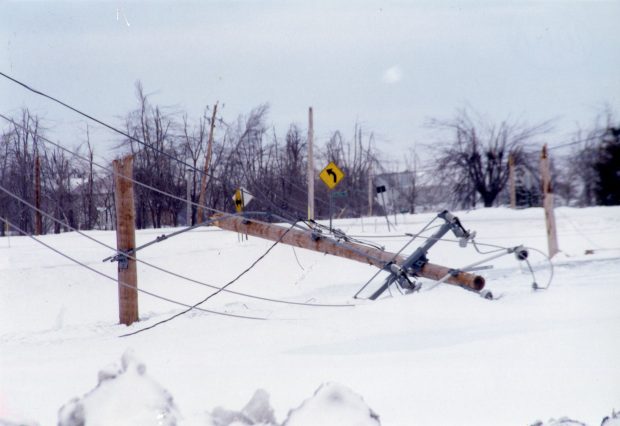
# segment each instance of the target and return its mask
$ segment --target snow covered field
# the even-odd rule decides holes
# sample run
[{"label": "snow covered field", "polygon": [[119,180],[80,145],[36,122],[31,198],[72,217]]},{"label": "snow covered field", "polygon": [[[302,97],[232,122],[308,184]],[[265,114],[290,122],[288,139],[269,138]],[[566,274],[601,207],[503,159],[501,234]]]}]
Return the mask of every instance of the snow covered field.
[{"label": "snow covered field", "polygon": [[[447,284],[408,295],[394,294],[374,302],[352,299],[353,294],[377,271],[373,267],[280,244],[229,289],[289,301],[356,305],[351,307],[315,307],[275,303],[222,293],[205,303],[204,308],[269,319],[265,322],[193,312],[138,335],[122,338],[117,336],[163,320],[183,308],[140,294],[140,321],[129,328],[118,324],[116,284],[56,254],[26,237],[0,238],[0,419],[49,425],[58,423],[58,410],[75,397],[81,397],[97,385],[97,372],[120,359],[129,348],[146,367],[146,374],[173,396],[182,424],[209,424],[207,414],[219,406],[239,411],[260,388],[268,393],[278,423],[325,383],[339,384],[359,394],[384,425],[525,425],[567,416],[594,426],[620,406],[620,207],[580,209],[556,209],[561,253],[553,259],[555,273],[549,290],[533,292],[531,274],[512,255],[490,262],[495,268],[481,273],[499,300],[491,301]],[[237,234],[204,227],[141,250],[137,257],[173,271],[220,287],[246,268],[272,244],[256,238],[241,241]],[[512,246],[522,244],[547,252],[542,209],[514,211],[499,208],[456,213],[466,228],[477,231],[478,242]],[[417,233],[434,214],[398,216],[397,230],[388,235],[383,217],[336,221],[334,225],[352,235],[367,237],[395,252],[408,241],[405,232]],[[139,288],[191,305],[214,291],[138,264]],[[116,276],[116,264],[100,262],[112,252],[75,233],[43,236],[40,240],[111,276]],[[459,268],[484,257],[470,247],[441,242],[429,252],[430,262]],[[542,254],[530,252],[538,284],[545,285],[551,271]],[[138,231],[138,244],[145,243],[170,230]],[[111,231],[92,231],[87,234],[115,246],[115,235]],[[370,286],[382,283],[382,274]]]}]

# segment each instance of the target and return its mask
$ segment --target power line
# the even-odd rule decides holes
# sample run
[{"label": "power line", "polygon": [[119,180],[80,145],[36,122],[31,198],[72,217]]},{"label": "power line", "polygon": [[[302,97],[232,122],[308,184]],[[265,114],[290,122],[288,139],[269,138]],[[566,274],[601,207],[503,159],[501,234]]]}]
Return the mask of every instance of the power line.
[{"label": "power line", "polygon": [[247,268],[220,289],[214,292],[195,304],[191,306],[187,309],[176,314],[164,320],[158,322],[152,325],[133,332],[124,334],[118,337],[127,337],[149,330],[155,327],[175,319],[189,312],[224,291],[226,288],[234,283],[258,264],[273,248],[281,242],[284,237],[296,224],[296,223],[288,228],[270,247]]},{"label": "power line", "polygon": [[[218,290],[222,290],[228,293],[249,298],[270,302],[294,305],[316,307],[352,307],[355,305],[343,304],[320,304],[288,301],[249,294],[226,289],[179,274],[138,258],[134,255],[130,253],[122,253],[129,258],[159,271],[183,280]],[[73,227],[69,224],[58,219],[47,213],[0,185],[0,190],[32,209],[40,213],[51,220],[92,241],[119,254],[118,250],[111,246]],[[229,214],[225,216],[211,219],[200,225],[202,226],[212,222],[234,216],[238,214]]]},{"label": "power line", "polygon": [[[222,181],[223,179],[215,176],[211,173],[207,173],[176,157],[137,138],[111,125],[88,114],[58,99],[39,90],[33,88],[27,84],[12,77],[0,71],[0,75],[30,91],[40,96],[44,97],[65,107],[88,119],[93,121],[131,140],[164,156],[185,166],[185,167],[217,181]],[[234,150],[238,153],[239,143]],[[247,180],[247,175],[244,171],[244,174]]]},{"label": "power line", "polygon": [[[109,168],[87,158],[41,135],[36,135],[38,139],[42,140],[43,142],[48,143],[69,154],[81,160],[92,164],[113,175],[132,182],[142,187],[173,199],[199,207],[202,207],[207,210],[217,213],[227,214],[226,212],[213,208],[205,206],[201,206],[200,204],[175,195],[162,190],[129,177],[120,175],[112,169]],[[0,117],[25,131],[30,132],[29,129],[0,113]]]},{"label": "power line", "polygon": [[[36,94],[51,100],[117,133],[127,138],[168,158],[179,163],[189,169],[199,173],[217,181],[221,181],[224,179],[205,172],[180,159],[137,138],[127,133],[72,106],[56,98],[34,88],[0,71],[0,75],[13,82]],[[274,205],[281,213],[286,214],[282,209]],[[239,154],[239,143],[234,149]],[[188,201],[179,197],[172,196],[184,202]],[[17,125],[14,121],[2,116],[5,119]],[[244,168],[244,176],[248,179],[247,173]],[[265,201],[272,202],[265,197]],[[155,191],[162,193],[161,189]],[[194,206],[199,204],[192,203]],[[148,189],[154,189],[152,187]],[[170,196],[173,194],[167,194]]]},{"label": "power line", "polygon": [[[70,105],[54,97],[32,87],[27,84],[12,77],[0,71],[0,75],[31,92],[57,103],[62,106],[71,110],[82,116],[103,126],[106,128],[123,136],[130,140],[135,142],[185,166],[188,169],[192,170],[217,181],[222,181],[223,179],[215,176],[211,173],[207,173],[180,159],[131,135],[109,124],[86,113],[77,108]],[[277,208],[283,214],[287,214],[266,197],[262,198]],[[319,198],[319,202],[326,206],[327,202]],[[173,197],[185,202],[188,201],[174,195]],[[239,143],[234,150],[239,154]],[[301,187],[293,183],[290,184],[301,190]],[[244,176],[248,179],[248,175],[244,169]],[[16,124],[15,122],[3,116],[2,117]],[[161,189],[156,191],[162,193]],[[220,120],[223,124],[229,125]],[[167,194],[170,196],[173,194]],[[198,205],[194,203],[192,205]],[[153,189],[152,187],[148,189]]]},{"label": "power line", "polygon": [[586,142],[592,141],[593,138],[585,138],[587,139],[583,139],[570,142],[555,146],[548,147],[548,151],[562,148],[574,145],[579,144]]},{"label": "power line", "polygon": [[[80,261],[49,245],[17,226],[7,219],[5,219],[6,223],[11,227],[23,235],[32,239],[36,242],[54,252],[78,265],[91,271],[103,277],[118,283],[119,285],[137,290],[139,292],[170,303],[185,307],[190,307],[192,306],[139,288],[136,288],[100,271],[99,271]],[[255,317],[228,313],[205,309],[203,308],[193,308],[201,311],[218,315],[228,316],[237,318],[257,320],[267,320],[267,318],[261,317]]]},{"label": "power line", "polygon": [[222,179],[205,172],[178,158],[135,137],[111,125],[88,114],[52,96],[33,88],[26,84],[0,71],[0,75],[13,82],[38,95],[44,97],[65,107],[88,119],[97,123],[112,131],[117,133],[127,138],[128,139],[154,151],[170,159],[179,163],[192,170],[215,180],[222,180]]}]

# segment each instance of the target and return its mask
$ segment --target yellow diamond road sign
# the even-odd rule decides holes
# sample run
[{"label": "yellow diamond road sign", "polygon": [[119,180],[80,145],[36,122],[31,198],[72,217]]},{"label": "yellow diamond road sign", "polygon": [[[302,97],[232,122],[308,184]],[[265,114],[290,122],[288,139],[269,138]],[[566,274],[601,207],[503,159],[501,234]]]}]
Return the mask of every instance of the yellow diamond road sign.
[{"label": "yellow diamond road sign", "polygon": [[334,162],[330,162],[320,173],[319,176],[323,182],[327,185],[330,190],[336,187],[340,181],[344,178],[344,174],[338,167]]}]

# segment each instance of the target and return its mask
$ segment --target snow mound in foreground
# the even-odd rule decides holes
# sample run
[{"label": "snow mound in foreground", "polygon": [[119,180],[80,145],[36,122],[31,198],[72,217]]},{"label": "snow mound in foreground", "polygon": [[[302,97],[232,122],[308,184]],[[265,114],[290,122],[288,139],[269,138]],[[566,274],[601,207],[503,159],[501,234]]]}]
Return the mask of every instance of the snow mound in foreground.
[{"label": "snow mound in foreground", "polygon": [[601,424],[601,426],[620,426],[620,411],[616,412],[617,411],[613,410],[611,416],[608,416],[604,418]]},{"label": "snow mound in foreground", "polygon": [[[562,417],[558,419],[550,419],[548,422],[544,423],[541,421],[537,421],[529,426],[588,426],[586,424],[576,420],[571,419],[567,417]],[[601,426],[620,426],[620,412],[613,410],[611,415],[604,417],[601,423]]]},{"label": "snow mound in foreground", "polygon": [[118,426],[143,425],[173,426],[177,424],[178,413],[171,395],[158,384],[147,376],[145,365],[136,360],[132,352],[127,350],[122,357],[120,364],[116,363],[100,371],[98,377],[98,385],[91,391],[81,398],[75,398],[59,409],[59,426],[81,426],[85,424],[92,426],[101,426],[114,425]]},{"label": "snow mound in foreground", "polygon": [[274,411],[269,402],[269,395],[264,389],[258,389],[250,400],[241,411],[233,411],[220,407],[215,408],[211,416],[211,421],[214,426],[253,425],[273,426],[277,425],[274,414]]},{"label": "snow mound in foreground", "polygon": [[8,420],[2,419],[0,419],[0,426],[39,426],[39,424],[34,422],[30,422],[26,421],[22,422],[13,422]]},{"label": "snow mound in foreground", "polygon": [[330,383],[321,386],[312,397],[303,402],[300,407],[291,411],[282,426],[314,426],[318,425],[327,426],[380,426],[379,416],[371,410],[361,397],[342,385]]}]

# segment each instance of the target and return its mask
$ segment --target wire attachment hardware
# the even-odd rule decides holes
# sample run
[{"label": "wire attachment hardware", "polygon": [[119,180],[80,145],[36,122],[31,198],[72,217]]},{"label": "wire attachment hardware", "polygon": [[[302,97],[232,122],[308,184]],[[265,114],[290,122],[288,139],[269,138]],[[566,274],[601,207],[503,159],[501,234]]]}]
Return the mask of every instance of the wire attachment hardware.
[{"label": "wire attachment hardware", "polygon": [[451,231],[458,238],[466,242],[474,237],[473,235],[463,227],[459,219],[448,211],[444,210],[436,216],[444,221],[440,228],[419,247],[400,265],[396,265],[393,263],[388,264],[385,268],[390,274],[386,279],[382,286],[369,297],[370,300],[375,300],[388,289],[391,284],[395,282],[399,284],[409,281],[407,276],[417,276],[428,262],[426,255],[429,249],[434,245],[447,233]]}]

